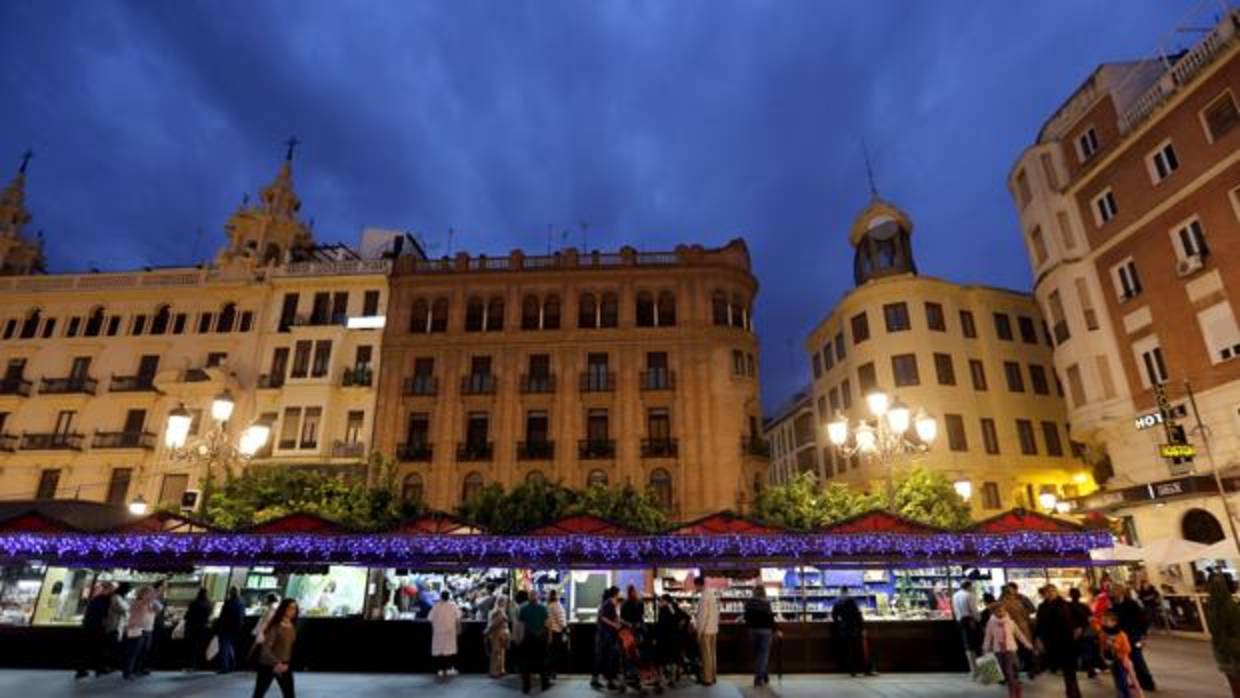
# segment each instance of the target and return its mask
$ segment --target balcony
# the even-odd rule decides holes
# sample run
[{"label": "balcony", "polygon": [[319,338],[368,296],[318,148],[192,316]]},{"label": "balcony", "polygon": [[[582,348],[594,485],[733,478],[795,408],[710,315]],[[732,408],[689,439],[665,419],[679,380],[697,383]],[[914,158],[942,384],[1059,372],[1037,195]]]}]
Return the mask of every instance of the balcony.
[{"label": "balcony", "polygon": [[492,374],[472,374],[462,378],[460,391],[462,395],[484,395],[495,394],[496,377]]},{"label": "balcony", "polygon": [[741,438],[741,450],[743,455],[755,456],[765,458],[770,458],[770,447],[769,442],[762,438],[757,436],[746,436]]},{"label": "balcony", "polygon": [[642,458],[676,458],[678,455],[678,440],[674,438],[657,438],[655,439],[643,439],[641,443]]},{"label": "balcony", "polygon": [[113,375],[109,387],[109,392],[155,392],[154,380],[153,376],[134,375],[132,376],[117,376]]},{"label": "balcony", "polygon": [[459,462],[482,461],[488,461],[492,460],[493,454],[493,442],[469,442],[459,442],[457,446],[456,460]]},{"label": "balcony", "polygon": [[257,389],[277,389],[282,387],[285,383],[285,377],[281,374],[263,374],[259,376],[257,384]]},{"label": "balcony", "polygon": [[581,459],[611,459],[615,457],[615,443],[614,439],[585,439],[578,442],[578,457]]},{"label": "balcony", "polygon": [[520,388],[522,393],[529,394],[552,393],[555,391],[556,380],[554,374],[536,374],[530,375],[522,374]]},{"label": "balcony", "polygon": [[640,374],[640,383],[642,391],[649,391],[672,390],[675,388],[675,372],[667,369],[652,369],[654,370],[645,371]]},{"label": "balcony", "polygon": [[415,375],[404,380],[403,393],[407,396],[433,396],[438,394],[438,381],[436,377],[432,375]]},{"label": "balcony", "polygon": [[344,441],[338,440],[333,442],[331,449],[331,457],[343,459],[360,459],[365,457],[366,453],[366,443],[355,441]]},{"label": "balcony", "polygon": [[13,453],[18,447],[19,438],[17,435],[9,433],[0,433],[0,452],[6,452]]},{"label": "balcony", "polygon": [[356,367],[344,370],[341,383],[342,387],[371,387],[373,380],[373,370],[367,366],[356,366]]},{"label": "balcony", "polygon": [[79,433],[63,433],[59,432],[35,433],[26,432],[21,435],[20,446],[21,450],[71,450],[78,451],[82,450],[83,435]]},{"label": "balcony", "polygon": [[32,382],[19,377],[11,377],[0,380],[0,395],[8,395],[24,397],[29,397],[32,386]]},{"label": "balcony", "polygon": [[544,440],[522,441],[518,442],[517,447],[517,456],[518,460],[551,460],[554,456],[554,441]]},{"label": "balcony", "polygon": [[124,431],[114,432],[104,432],[96,431],[91,446],[97,449],[136,449],[153,450],[155,445],[155,433],[143,431],[129,432]]},{"label": "balcony", "polygon": [[615,390],[615,373],[606,371],[594,370],[580,373],[580,388],[581,392],[610,392]]},{"label": "balcony", "polygon": [[94,395],[97,387],[97,380],[87,377],[67,377],[63,378],[41,378],[39,394],[83,394]]},{"label": "balcony", "polygon": [[433,455],[433,448],[429,443],[419,442],[412,443],[400,443],[397,447],[397,459],[402,462],[431,462]]}]

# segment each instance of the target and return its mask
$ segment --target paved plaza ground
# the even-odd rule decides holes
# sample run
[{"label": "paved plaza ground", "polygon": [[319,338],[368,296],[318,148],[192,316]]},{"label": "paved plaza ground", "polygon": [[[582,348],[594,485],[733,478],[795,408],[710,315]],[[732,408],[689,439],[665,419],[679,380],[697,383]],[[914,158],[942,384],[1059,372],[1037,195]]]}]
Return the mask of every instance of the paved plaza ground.
[{"label": "paved plaza ground", "polygon": [[[686,686],[671,693],[686,698],[999,698],[1007,695],[1000,686],[982,687],[960,675],[890,674],[865,680],[836,676],[796,675],[777,680],[767,689],[753,689],[749,677],[729,676],[713,687]],[[7,698],[44,698],[114,696],[142,698],[244,698],[252,692],[253,676],[245,672],[228,676],[160,673],[135,682],[124,682],[113,676],[74,682],[70,673],[63,672],[0,670],[0,696]],[[436,698],[519,698],[519,683],[513,678],[497,681],[475,676],[458,677],[446,685],[437,684],[427,675],[381,675],[306,673],[297,676],[299,698],[368,698],[432,695]],[[1156,695],[1178,698],[1224,698],[1228,695],[1223,677],[1217,672],[1205,642],[1157,637],[1150,644],[1150,661],[1160,688]],[[583,678],[569,678],[549,690],[548,698],[602,698]],[[1059,677],[1046,675],[1026,687],[1026,698],[1055,698],[1064,695]],[[1109,698],[1115,695],[1108,676],[1091,681],[1081,677],[1085,698]],[[273,686],[268,696],[279,696],[278,689]]]}]

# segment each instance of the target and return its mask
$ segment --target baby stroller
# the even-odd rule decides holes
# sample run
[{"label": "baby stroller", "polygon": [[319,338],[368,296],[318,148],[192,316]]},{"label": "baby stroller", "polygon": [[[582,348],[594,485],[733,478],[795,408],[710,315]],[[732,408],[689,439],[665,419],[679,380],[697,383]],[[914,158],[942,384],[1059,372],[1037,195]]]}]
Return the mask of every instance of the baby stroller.
[{"label": "baby stroller", "polygon": [[660,695],[663,691],[662,672],[656,661],[653,643],[648,637],[644,641],[634,629],[626,625],[619,629],[618,634],[623,664],[625,668],[625,682],[640,695],[646,695],[649,689]]}]

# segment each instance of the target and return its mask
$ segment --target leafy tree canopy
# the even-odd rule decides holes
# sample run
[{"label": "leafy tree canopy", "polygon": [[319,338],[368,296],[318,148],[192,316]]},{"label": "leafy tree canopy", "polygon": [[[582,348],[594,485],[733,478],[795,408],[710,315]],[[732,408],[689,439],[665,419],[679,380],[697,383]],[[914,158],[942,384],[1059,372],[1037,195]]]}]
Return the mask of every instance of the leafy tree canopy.
[{"label": "leafy tree canopy", "polygon": [[612,488],[596,486],[583,490],[571,490],[557,483],[542,481],[525,481],[507,492],[498,484],[487,485],[477,494],[458,508],[457,514],[490,532],[501,533],[514,533],[526,530],[572,515],[593,515],[642,532],[652,532],[664,529],[668,525],[667,517],[650,496],[628,485]]}]

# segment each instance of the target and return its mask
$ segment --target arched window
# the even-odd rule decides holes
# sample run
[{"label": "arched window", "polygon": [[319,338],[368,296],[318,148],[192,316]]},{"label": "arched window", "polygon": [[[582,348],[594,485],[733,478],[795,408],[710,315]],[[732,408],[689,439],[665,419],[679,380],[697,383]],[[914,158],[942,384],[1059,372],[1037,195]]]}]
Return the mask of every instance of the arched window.
[{"label": "arched window", "polygon": [[484,309],[484,304],[481,298],[475,297],[471,297],[467,302],[465,321],[465,331],[470,332],[477,332],[483,330]]},{"label": "arched window", "polygon": [[217,320],[216,329],[216,333],[224,333],[231,332],[236,318],[236,307],[234,303],[227,303],[222,309]]},{"label": "arched window", "polygon": [[412,306],[410,321],[410,332],[415,334],[428,332],[430,327],[429,307],[426,299],[416,299]]},{"label": "arched window", "polygon": [[589,472],[586,483],[587,487],[608,487],[608,476],[606,472],[600,469],[596,469]]},{"label": "arched window", "polygon": [[104,318],[104,312],[102,307],[96,307],[91,313],[86,323],[84,335],[92,337],[98,336],[101,332]]},{"label": "arched window", "polygon": [[487,304],[486,331],[498,331],[503,329],[504,323],[504,301],[502,297],[498,296],[492,296]]},{"label": "arched window", "polygon": [[1225,536],[1222,526],[1216,517],[1206,510],[1194,508],[1185,513],[1181,523],[1182,536],[1185,540],[1210,545],[1223,540]]},{"label": "arched window", "polygon": [[170,306],[162,304],[152,318],[151,334],[156,335],[163,335],[167,330],[168,323],[170,319]]},{"label": "arched window", "polygon": [[657,324],[660,326],[674,326],[676,323],[676,302],[675,295],[670,291],[661,291],[658,297],[657,308],[658,319]]},{"label": "arched window", "polygon": [[543,329],[556,330],[560,329],[560,314],[561,310],[559,297],[555,294],[549,294],[545,300],[543,306]]},{"label": "arched window", "polygon": [[729,325],[729,308],[726,295],[721,291],[717,291],[712,294],[712,309],[713,325],[724,326]]},{"label": "arched window", "polygon": [[642,291],[637,294],[636,301],[636,324],[640,327],[651,327],[655,325],[655,306],[653,296],[648,292]]},{"label": "arched window", "polygon": [[545,475],[539,470],[533,470],[528,473],[525,478],[527,482],[542,484],[546,482]]},{"label": "arched window", "polygon": [[524,330],[535,330],[539,329],[539,324],[540,306],[538,297],[532,294],[524,296],[522,304],[522,313],[521,328]]},{"label": "arched window", "polygon": [[479,495],[483,487],[483,478],[478,472],[471,472],[464,477],[462,489],[462,502],[467,502]]},{"label": "arched window", "polygon": [[580,296],[579,305],[579,315],[578,326],[581,328],[593,328],[597,327],[597,302],[595,296],[589,293],[585,293]]},{"label": "arched window", "polygon": [[650,495],[656,505],[665,510],[670,510],[672,506],[672,481],[670,473],[666,469],[660,468],[653,471],[650,476],[649,483],[649,487]]},{"label": "arched window", "polygon": [[731,304],[731,323],[732,327],[745,328],[745,313],[743,312],[744,304],[739,294],[733,294]]},{"label": "arched window", "polygon": [[29,339],[34,337],[37,332],[41,317],[41,311],[36,308],[29,311],[22,325],[20,336],[23,339]]},{"label": "arched window", "polygon": [[424,494],[424,482],[422,476],[416,473],[412,473],[405,476],[402,483],[401,497],[403,502],[414,503],[419,503],[423,500]]},{"label": "arched window", "polygon": [[607,328],[614,328],[618,326],[619,303],[617,294],[613,292],[607,292],[602,295],[600,314],[600,327]]},{"label": "arched window", "polygon": [[447,331],[449,311],[449,301],[445,298],[438,298],[433,302],[431,316],[431,332],[439,333]]}]

